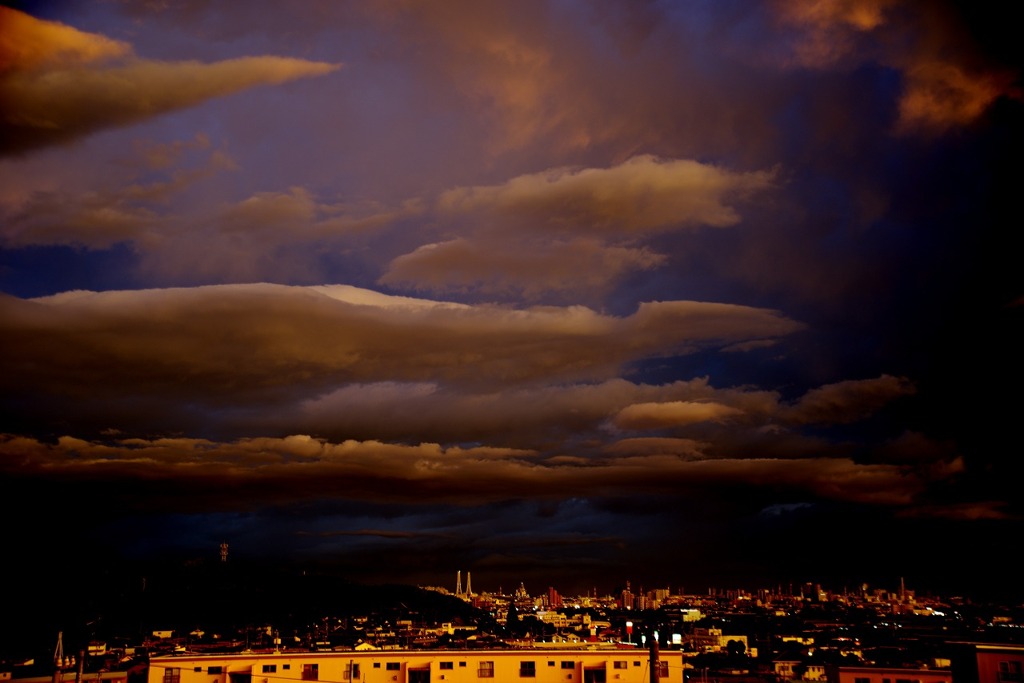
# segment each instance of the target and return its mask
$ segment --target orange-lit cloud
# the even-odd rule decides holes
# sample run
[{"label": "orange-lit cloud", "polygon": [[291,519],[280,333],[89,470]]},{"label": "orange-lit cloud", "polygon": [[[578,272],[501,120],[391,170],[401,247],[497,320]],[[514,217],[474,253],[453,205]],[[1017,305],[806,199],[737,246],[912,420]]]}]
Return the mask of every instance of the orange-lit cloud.
[{"label": "orange-lit cloud", "polygon": [[912,395],[915,391],[913,384],[905,378],[884,375],[878,378],[870,380],[849,380],[810,390],[787,413],[787,418],[796,423],[840,424],[860,420],[899,397]]},{"label": "orange-lit cloud", "polygon": [[815,67],[830,66],[846,58],[858,48],[863,35],[881,27],[888,21],[892,8],[900,0],[782,0],[775,5],[784,22],[800,26],[804,31],[793,44],[793,56],[797,64]]},{"label": "orange-lit cloud", "polygon": [[[553,296],[557,302],[599,304],[605,294],[626,276],[667,266],[668,258],[641,241],[668,232],[732,226],[741,221],[737,204],[774,186],[775,171],[739,173],[692,161],[639,156],[611,168],[556,169],[517,177],[499,185],[455,188],[433,197],[410,197],[391,206],[372,201],[332,203],[301,186],[254,193],[235,202],[197,203],[175,212],[168,209],[166,199],[221,170],[238,170],[234,160],[200,134],[192,141],[159,145],[136,143],[137,176],[147,169],[167,176],[166,181],[141,183],[127,174],[120,185],[84,193],[59,189],[14,192],[4,203],[8,218],[0,235],[9,245],[73,245],[100,250],[125,241],[139,254],[141,271],[170,282],[183,275],[215,282],[248,281],[309,275],[310,254],[332,249],[350,249],[368,236],[394,233],[409,218],[428,219],[456,238],[421,244],[381,265],[380,285],[432,293],[474,293],[506,300],[540,301]],[[185,153],[208,156],[205,166],[180,169]],[[204,250],[194,250],[196,240],[203,240]]]},{"label": "orange-lit cloud", "polygon": [[700,459],[705,458],[704,451],[708,444],[693,439],[662,437],[639,437],[619,440],[609,444],[603,448],[604,451],[616,455],[657,455],[670,454],[685,458]]},{"label": "orange-lit cloud", "polygon": [[[2,349],[10,365],[1,385],[12,399],[30,386],[48,396],[45,413],[84,430],[110,434],[165,433],[192,425],[193,430],[214,415],[228,431],[287,430],[388,443],[428,439],[441,443],[490,443],[506,448],[557,453],[565,439],[578,440],[583,451],[601,452],[613,426],[615,446],[604,453],[722,458],[755,455],[788,459],[843,452],[830,444],[788,430],[803,424],[849,424],[872,415],[907,392],[906,383],[890,378],[820,387],[791,405],[774,392],[746,388],[716,389],[705,378],[657,385],[632,383],[619,377],[625,367],[638,361],[731,347],[737,339],[783,337],[802,327],[770,310],[693,302],[649,302],[627,317],[610,316],[581,307],[512,308],[414,299],[345,286],[291,287],[265,284],[117,292],[70,292],[37,300],[2,299]],[[667,440],[644,440],[651,429],[667,430]],[[29,402],[20,407],[28,419],[40,419]],[[936,451],[928,462],[951,457],[949,452]],[[903,464],[906,458],[892,457],[882,461]]]},{"label": "orange-lit cloud", "polygon": [[1010,520],[1019,520],[1019,515],[1010,513],[1006,510],[1007,506],[1006,501],[984,500],[975,502],[960,503],[947,505],[931,505],[917,506],[903,513],[901,516],[918,519],[936,519],[950,521]]},{"label": "orange-lit cloud", "polygon": [[132,55],[132,49],[129,44],[92,33],[85,32],[57,22],[41,20],[14,9],[0,6],[0,76],[12,72],[37,69],[83,65]]},{"label": "orange-lit cloud", "polygon": [[[31,382],[56,382],[55,391],[82,391],[94,383],[87,376],[107,387],[149,386],[166,392],[193,391],[202,383],[211,397],[257,393],[298,382],[325,389],[333,383],[383,380],[412,381],[434,380],[466,385],[494,382],[507,386],[539,380],[601,378],[632,359],[675,354],[734,342],[741,338],[782,336],[800,329],[800,325],[773,311],[738,306],[692,302],[657,302],[642,304],[635,314],[621,319],[578,307],[512,310],[495,306],[472,306],[386,296],[342,286],[302,288],[265,284],[120,292],[74,292],[32,301],[3,298],[4,348],[26,362],[13,364],[34,375],[39,362],[49,368]],[[31,383],[29,377],[8,376],[4,384]]]},{"label": "orange-lit cloud", "polygon": [[941,60],[927,61],[923,60],[908,67],[905,75],[906,89],[899,103],[898,131],[905,132],[925,131],[932,133],[940,133],[952,128],[966,126],[977,120],[998,97],[1005,95],[1020,96],[1012,87],[1013,77],[1008,73],[969,71],[965,66]]},{"label": "orange-lit cloud", "polygon": [[735,408],[715,403],[704,403],[681,401],[674,402],[634,404],[623,409],[614,417],[614,422],[619,428],[635,430],[660,429],[704,422],[721,422],[743,413]]},{"label": "orange-lit cloud", "polygon": [[618,236],[653,233],[685,227],[727,227],[740,222],[739,213],[728,203],[772,187],[776,172],[764,171],[738,173],[690,160],[661,159],[642,154],[610,168],[558,168],[514,178],[500,185],[459,188],[443,193],[437,202],[440,210],[447,213],[484,212],[519,218],[526,229],[579,231],[590,234],[610,234]]},{"label": "orange-lit cloud", "polygon": [[135,439],[103,444],[65,436],[52,445],[24,437],[2,436],[6,470],[15,459],[22,474],[46,470],[50,476],[87,479],[99,475],[113,482],[130,479],[164,483],[176,482],[195,493],[188,506],[194,511],[219,508],[217,490],[226,485],[240,493],[233,504],[250,498],[250,507],[273,501],[281,503],[328,495],[379,500],[418,498],[471,504],[520,498],[549,498],[570,490],[579,495],[617,494],[739,488],[752,485],[823,499],[887,506],[907,506],[931,484],[954,474],[957,467],[925,477],[917,472],[888,465],[861,465],[846,459],[808,459],[690,460],[672,455],[611,455],[585,463],[550,461],[529,451],[494,447],[444,448],[436,444],[397,445],[371,441],[333,443],[303,435],[280,438],[258,438],[219,443],[204,440],[170,439],[151,441]]},{"label": "orange-lit cloud", "polygon": [[902,0],[784,0],[775,4],[784,22],[800,27],[804,31],[794,43],[793,54],[798,65],[821,68],[873,58],[900,71],[903,81],[894,131],[903,134],[940,134],[952,128],[966,126],[978,119],[997,98],[1004,96],[1019,98],[1021,94],[1014,87],[1014,74],[1005,67],[979,57],[979,47],[973,44],[946,7],[936,4],[906,2]]},{"label": "orange-lit cloud", "polygon": [[[443,442],[492,440],[519,447],[555,448],[568,434],[586,434],[604,444],[611,437],[619,447],[634,452],[711,457],[735,457],[744,452],[787,458],[842,451],[824,441],[803,436],[794,430],[801,425],[791,420],[792,406],[774,392],[735,388],[715,388],[705,378],[657,385],[639,384],[618,378],[589,383],[553,383],[498,391],[493,387],[454,388],[437,382],[364,382],[349,384],[287,409],[279,406],[276,416],[263,419],[279,429],[293,424],[311,432],[402,440],[418,435]],[[879,446],[879,461],[900,464],[933,462],[954,457],[955,451],[909,437]],[[876,398],[873,412],[861,403],[833,407],[830,419],[816,424],[851,424],[879,412],[900,396],[895,394],[887,400]],[[671,438],[645,436],[652,428],[670,432]]]},{"label": "orange-lit cloud", "polygon": [[180,233],[180,221],[167,214],[167,202],[216,174],[236,168],[232,159],[221,150],[211,149],[206,136],[198,135],[194,140],[165,144],[137,141],[132,154],[120,164],[114,176],[117,180],[83,192],[75,180],[58,175],[45,181],[13,179],[0,203],[0,244],[11,247],[65,245],[91,249],[106,249],[119,242],[129,243],[141,250],[162,244],[167,236]]},{"label": "orange-lit cloud", "polygon": [[[296,79],[324,75],[339,69],[339,65],[292,58],[266,56],[231,59],[209,64],[194,61],[162,62],[132,58],[130,48],[121,43],[35,18],[7,8],[0,8],[6,36],[2,56],[6,67],[0,77],[0,103],[4,109],[0,131],[0,154],[22,153],[39,147],[68,142],[105,128],[127,125],[259,85],[279,84]],[[120,57],[116,64],[107,64],[102,58]]]},{"label": "orange-lit cloud", "polygon": [[553,292],[573,300],[597,300],[627,273],[653,269],[667,264],[666,256],[633,242],[663,232],[732,226],[741,221],[735,203],[774,186],[776,171],[737,173],[694,161],[661,159],[645,154],[609,168],[558,168],[513,178],[499,185],[455,188],[442,193],[435,204],[440,220],[453,222],[463,234],[457,239],[424,245],[391,261],[379,283],[435,292],[478,291],[487,295],[514,295],[531,301]]},{"label": "orange-lit cloud", "polygon": [[569,70],[544,34],[550,18],[539,7],[524,5],[514,7],[458,1],[428,4],[401,2],[377,2],[368,11],[406,46],[413,46],[425,56],[422,61],[440,87],[452,89],[476,111],[488,130],[486,149],[494,154],[507,153],[537,138],[558,131],[559,147],[574,149],[585,147],[593,139],[588,121],[577,113],[582,100],[573,106],[560,95],[572,82]]},{"label": "orange-lit cloud", "polygon": [[609,246],[597,240],[583,238],[564,241],[533,241],[492,243],[488,241],[461,238],[447,242],[425,245],[393,260],[379,282],[388,286],[405,286],[422,291],[443,292],[476,292],[489,296],[513,297],[533,301],[552,292],[558,292],[578,299],[599,297],[626,273],[655,268],[666,263],[666,257],[643,247]]}]

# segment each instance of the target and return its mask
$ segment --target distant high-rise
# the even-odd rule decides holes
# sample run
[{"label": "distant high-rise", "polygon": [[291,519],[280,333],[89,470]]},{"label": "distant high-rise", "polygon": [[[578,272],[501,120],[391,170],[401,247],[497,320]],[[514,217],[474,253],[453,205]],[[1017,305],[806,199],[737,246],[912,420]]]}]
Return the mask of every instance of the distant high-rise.
[{"label": "distant high-rise", "polygon": [[626,586],[621,592],[619,597],[620,607],[623,609],[634,609],[634,596],[631,589],[631,585],[629,581],[626,581]]},{"label": "distant high-rise", "polygon": [[228,543],[222,542],[220,545],[220,558],[222,563],[226,563],[228,556]]}]

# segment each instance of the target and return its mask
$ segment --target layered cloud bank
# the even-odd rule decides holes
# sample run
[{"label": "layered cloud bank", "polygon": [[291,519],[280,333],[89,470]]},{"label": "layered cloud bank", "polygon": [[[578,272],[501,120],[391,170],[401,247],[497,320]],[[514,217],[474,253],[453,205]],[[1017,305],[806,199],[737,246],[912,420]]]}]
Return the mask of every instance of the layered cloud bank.
[{"label": "layered cloud bank", "polygon": [[[640,155],[608,168],[557,168],[513,178],[500,185],[457,187],[432,196],[409,197],[392,206],[330,204],[301,188],[255,194],[204,216],[167,213],[166,202],[212,174],[234,167],[225,154],[213,151],[200,168],[173,171],[164,182],[135,183],[74,199],[62,191],[34,192],[0,202],[7,219],[0,238],[10,246],[64,245],[106,250],[119,243],[131,245],[149,273],[165,273],[168,278],[192,277],[237,280],[295,276],[326,249],[346,250],[372,239],[396,238],[368,258],[393,258],[380,264],[379,285],[438,294],[467,294],[509,301],[599,302],[629,275],[669,266],[671,257],[646,244],[659,236],[733,227],[742,222],[739,205],[773,189],[778,171],[736,172],[695,161]],[[443,224],[452,239],[416,244],[407,254],[393,252],[410,241],[404,227],[412,220]],[[190,248],[198,238],[205,244],[200,254]],[[196,151],[206,154],[208,145],[197,138]]]},{"label": "layered cloud bank", "polygon": [[[647,495],[703,498],[753,487],[784,500],[835,501],[910,508],[928,486],[945,482],[962,471],[962,463],[956,460],[924,470],[889,463],[866,465],[842,458],[687,460],[671,455],[610,455],[585,459],[546,456],[530,451],[491,447],[442,447],[437,444],[398,445],[372,441],[325,442],[302,434],[281,438],[254,438],[225,443],[191,439],[127,439],[96,443],[65,436],[52,445],[23,437],[2,437],[3,450],[17,461],[19,477],[40,476],[91,482],[106,497],[115,496],[118,504],[133,505],[137,494],[115,492],[136,482],[146,490],[160,486],[191,492],[186,510],[173,496],[162,502],[167,511],[205,513],[222,509],[219,491],[228,486],[240,497],[230,508],[248,510],[325,498],[392,503],[414,500],[421,504],[481,505],[513,500],[559,500],[567,489],[582,498]],[[151,511],[152,500],[139,509]]]},{"label": "layered cloud bank", "polygon": [[[889,505],[912,503],[930,482],[957,474],[960,467],[943,452],[932,453],[933,469],[905,470],[909,458],[864,466],[850,460],[842,446],[799,433],[802,425],[828,426],[859,421],[914,391],[907,380],[888,377],[819,387],[792,403],[774,393],[742,388],[716,389],[705,380],[654,385],[637,384],[619,376],[631,363],[786,337],[803,327],[776,312],[740,306],[680,301],[646,303],[630,316],[613,318],[581,307],[518,309],[397,297],[345,286],[295,287],[265,284],[122,292],[72,292],[34,300],[2,299],[2,351],[12,371],[2,378],[6,412],[12,422],[95,434],[90,441],[62,434],[54,446],[8,435],[3,448],[20,468],[70,477],[101,471],[110,476],[174,481],[203,490],[214,480],[259,489],[273,481],[298,480],[302,495],[388,498],[388,492],[467,502],[553,496],[569,487],[581,496],[647,490],[680,493],[679,487],[764,485],[794,495]],[[150,432],[259,431],[285,433],[296,426],[340,441],[295,436],[248,438],[230,442],[142,436]]]},{"label": "layered cloud bank", "polygon": [[[1021,153],[1019,40],[972,6],[938,0],[783,0],[759,3],[516,2],[215,3],[169,1],[157,3],[58,3],[31,14],[0,7],[0,499],[5,516],[22,515],[21,500],[45,500],[89,557],[187,557],[229,541],[240,555],[337,562],[345,576],[435,582],[461,568],[494,581],[574,581],[671,583],[690,575],[813,580],[807,569],[879,571],[875,557],[934,570],[932,550],[955,542],[965,553],[1020,527],[1019,465],[1007,449],[1017,411],[1004,389],[1020,382],[1020,270],[1015,262],[1016,164]],[[27,524],[7,529],[4,544],[31,552],[52,537]]]},{"label": "layered cloud bank", "polygon": [[[266,284],[123,292],[72,292],[31,301],[3,298],[3,349],[12,364],[2,383],[13,405],[16,393],[44,393],[53,400],[86,401],[96,409],[106,403],[120,404],[129,398],[166,404],[164,415],[186,406],[280,409],[282,401],[309,401],[352,384],[431,382],[446,388],[494,393],[522,387],[608,379],[632,362],[728,346],[752,339],[773,339],[798,331],[801,325],[775,312],[739,306],[693,302],[651,302],[624,318],[603,315],[582,307],[513,309],[498,306],[457,304],[389,296],[345,286],[302,288]],[[124,429],[113,413],[101,427]]]}]

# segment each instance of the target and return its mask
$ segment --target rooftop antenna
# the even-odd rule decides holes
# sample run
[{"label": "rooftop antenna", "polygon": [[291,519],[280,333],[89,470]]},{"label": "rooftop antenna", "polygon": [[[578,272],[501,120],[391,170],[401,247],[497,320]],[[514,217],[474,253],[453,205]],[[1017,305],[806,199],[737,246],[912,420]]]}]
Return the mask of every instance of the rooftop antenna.
[{"label": "rooftop antenna", "polygon": [[64,665],[64,655],[62,637],[62,631],[59,630],[57,642],[53,657],[55,665],[59,668]]},{"label": "rooftop antenna", "polygon": [[60,683],[63,679],[63,669],[66,665],[63,648],[62,635],[62,630],[58,634],[57,642],[53,657],[55,666],[52,678],[52,683]]}]

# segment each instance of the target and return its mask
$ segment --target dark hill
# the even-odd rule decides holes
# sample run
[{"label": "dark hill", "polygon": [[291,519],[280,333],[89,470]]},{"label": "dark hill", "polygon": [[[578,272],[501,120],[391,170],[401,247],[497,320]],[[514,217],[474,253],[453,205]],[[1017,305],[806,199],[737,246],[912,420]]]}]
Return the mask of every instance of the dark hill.
[{"label": "dark hill", "polygon": [[415,623],[461,622],[474,623],[481,613],[455,597],[407,585],[366,585],[349,582],[326,569],[275,567],[237,563],[196,563],[126,568],[118,572],[92,575],[82,569],[49,578],[54,590],[13,590],[9,604],[12,610],[0,622],[0,660],[32,656],[46,660],[52,658],[58,632],[63,632],[64,650],[71,654],[95,639],[115,644],[139,644],[155,630],[171,630],[183,636],[197,629],[228,638],[270,626],[284,637],[322,637],[325,628],[333,628],[351,617],[368,616],[379,624],[409,618]]}]

